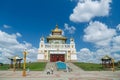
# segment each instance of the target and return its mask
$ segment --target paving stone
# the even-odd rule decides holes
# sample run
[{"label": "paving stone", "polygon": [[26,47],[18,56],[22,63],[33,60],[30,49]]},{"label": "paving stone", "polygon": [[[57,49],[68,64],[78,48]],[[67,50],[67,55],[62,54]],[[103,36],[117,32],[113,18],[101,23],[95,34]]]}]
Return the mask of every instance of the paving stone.
[{"label": "paving stone", "polygon": [[32,71],[25,77],[22,76],[22,71],[17,71],[15,72],[11,71],[0,71],[0,80],[120,80],[120,71],[113,72],[111,71],[99,71],[101,72],[96,71],[92,71],[76,72],[70,72],[70,73],[59,71],[61,72],[57,71],[52,75],[53,74],[48,75],[44,73],[41,71]]}]

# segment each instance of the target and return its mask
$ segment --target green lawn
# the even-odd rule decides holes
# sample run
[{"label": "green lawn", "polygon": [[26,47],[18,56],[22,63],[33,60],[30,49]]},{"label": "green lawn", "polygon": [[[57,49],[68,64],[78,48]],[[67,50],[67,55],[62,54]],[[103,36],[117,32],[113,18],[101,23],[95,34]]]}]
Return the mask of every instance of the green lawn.
[{"label": "green lawn", "polygon": [[45,62],[33,62],[35,63],[31,63],[27,64],[27,68],[28,66],[30,70],[33,71],[43,71],[45,68],[47,63]]},{"label": "green lawn", "polygon": [[[33,62],[31,63],[27,63],[26,65],[26,69],[29,67],[30,70],[33,71],[43,71],[44,70],[46,66],[46,62]],[[9,70],[9,64],[3,64],[3,66],[0,66],[0,70]],[[22,70],[22,68],[20,69],[16,69],[18,70]],[[22,63],[21,65],[23,65]]]},{"label": "green lawn", "polygon": [[[76,62],[72,63],[86,71],[104,71],[113,70],[110,68],[103,68],[101,64],[89,63]],[[118,71],[116,70],[120,70],[120,66],[115,66],[115,70]]]},{"label": "green lawn", "polygon": [[0,66],[0,70],[8,70],[9,69],[9,65],[7,64],[3,64],[3,66]]},{"label": "green lawn", "polygon": [[86,71],[99,71],[104,70],[100,64],[90,63],[85,63],[75,62],[72,64],[74,64],[79,67]]}]

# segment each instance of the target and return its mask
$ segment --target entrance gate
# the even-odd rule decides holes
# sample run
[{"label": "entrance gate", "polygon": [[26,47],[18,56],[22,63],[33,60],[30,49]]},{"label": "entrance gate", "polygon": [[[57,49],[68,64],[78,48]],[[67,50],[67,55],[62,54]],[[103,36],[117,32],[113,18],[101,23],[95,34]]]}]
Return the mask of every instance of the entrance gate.
[{"label": "entrance gate", "polygon": [[65,60],[65,54],[50,54],[50,62],[62,61],[63,63]]}]

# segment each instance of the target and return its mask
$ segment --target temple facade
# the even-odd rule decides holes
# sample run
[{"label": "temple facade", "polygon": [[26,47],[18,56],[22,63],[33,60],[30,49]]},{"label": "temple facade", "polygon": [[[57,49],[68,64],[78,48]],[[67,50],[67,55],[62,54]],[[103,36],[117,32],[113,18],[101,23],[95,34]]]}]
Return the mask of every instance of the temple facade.
[{"label": "temple facade", "polygon": [[73,38],[70,38],[70,43],[68,44],[66,43],[67,39],[68,38],[62,35],[62,30],[58,28],[58,26],[57,24],[55,29],[51,31],[51,35],[46,38],[46,44],[45,42],[45,38],[43,37],[40,38],[39,48],[38,51],[38,55],[37,57],[38,61],[42,61],[53,62],[60,61],[67,62],[72,61],[70,62],[77,61],[77,57],[76,52],[75,43]]}]

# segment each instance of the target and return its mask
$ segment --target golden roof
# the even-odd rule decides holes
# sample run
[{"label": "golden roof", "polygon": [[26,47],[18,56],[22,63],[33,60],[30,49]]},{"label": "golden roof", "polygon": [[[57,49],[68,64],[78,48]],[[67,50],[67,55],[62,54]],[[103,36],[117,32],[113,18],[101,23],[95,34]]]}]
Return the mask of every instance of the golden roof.
[{"label": "golden roof", "polygon": [[105,55],[102,59],[106,60],[111,59],[113,59],[107,55]]},{"label": "golden roof", "polygon": [[56,27],[53,31],[52,29],[52,32],[61,32],[63,31],[59,29],[57,24]]},{"label": "golden roof", "polygon": [[23,59],[21,57],[17,56],[13,56],[13,57],[7,59]]},{"label": "golden roof", "polygon": [[[55,26],[57,27],[53,30],[52,31],[52,35],[47,37],[47,40],[67,40],[67,38],[66,37],[62,35],[62,30],[58,28],[58,25]],[[54,33],[58,33],[59,34],[54,34]]]}]

